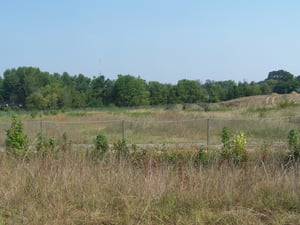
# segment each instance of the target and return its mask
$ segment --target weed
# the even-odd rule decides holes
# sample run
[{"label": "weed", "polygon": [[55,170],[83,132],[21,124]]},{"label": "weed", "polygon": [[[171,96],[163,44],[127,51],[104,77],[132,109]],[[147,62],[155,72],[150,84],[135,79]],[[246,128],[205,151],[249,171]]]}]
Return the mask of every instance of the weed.
[{"label": "weed", "polygon": [[289,158],[293,160],[298,160],[300,156],[300,139],[299,134],[300,136],[299,130],[293,129],[291,130],[290,130],[287,137],[288,139],[288,147],[290,151],[290,153]]},{"label": "weed", "polygon": [[44,158],[50,155],[55,155],[57,152],[55,150],[56,145],[57,147],[57,142],[52,138],[46,138],[42,133],[38,133],[37,138],[36,148],[37,152],[38,155]]},{"label": "weed", "polygon": [[278,107],[282,109],[290,107],[292,107],[296,106],[296,103],[294,101],[288,100],[287,99],[281,102],[279,102]]},{"label": "weed", "polygon": [[63,152],[69,151],[70,149],[70,143],[68,143],[68,136],[66,132],[64,132],[62,136],[62,141],[61,148]]},{"label": "weed", "polygon": [[229,148],[230,146],[230,141],[231,135],[230,131],[228,127],[225,127],[222,129],[221,140],[223,144],[223,148]]},{"label": "weed", "polygon": [[24,156],[28,147],[28,143],[29,143],[27,135],[23,133],[23,124],[20,119],[13,115],[11,119],[11,126],[6,132],[7,139],[6,140],[6,148],[7,152],[17,157],[20,157]]},{"label": "weed", "polygon": [[242,162],[247,160],[247,156],[246,145],[247,142],[245,134],[243,131],[242,131],[237,134],[233,136],[232,143],[233,157],[235,162]]},{"label": "weed", "polygon": [[165,160],[169,163],[172,164],[176,164],[181,163],[185,161],[186,161],[186,155],[185,157],[184,153],[177,151],[173,151],[171,152],[166,152],[162,155],[164,160]]},{"label": "weed", "polygon": [[33,111],[30,113],[30,117],[33,119],[37,117],[38,116],[38,112],[37,111]]},{"label": "weed", "polygon": [[108,141],[106,136],[101,134],[98,134],[95,139],[94,142],[95,147],[93,149],[90,154],[92,160],[98,160],[102,158],[109,149],[109,146]]},{"label": "weed", "polygon": [[143,150],[139,149],[138,149],[136,145],[133,145],[132,147],[132,151],[130,155],[130,157],[132,164],[139,167],[143,165],[144,161],[145,160],[146,160],[150,153],[146,150],[142,149]]},{"label": "weed", "polygon": [[115,143],[114,143],[113,147],[115,152],[115,156],[117,160],[120,160],[122,158],[128,158],[129,154],[129,149],[128,147],[125,139],[121,139],[123,140],[119,140]]},{"label": "weed", "polygon": [[221,137],[223,145],[222,154],[223,159],[231,160],[235,163],[238,163],[246,161],[247,159],[246,143],[247,143],[246,137],[244,132],[242,131],[237,134],[236,134],[231,137],[230,130],[224,126]]},{"label": "weed", "polygon": [[200,148],[196,155],[195,155],[193,159],[196,166],[197,165],[201,165],[201,164],[205,165],[215,163],[219,156],[219,155],[216,150],[212,149],[208,149],[208,150],[204,148]]}]

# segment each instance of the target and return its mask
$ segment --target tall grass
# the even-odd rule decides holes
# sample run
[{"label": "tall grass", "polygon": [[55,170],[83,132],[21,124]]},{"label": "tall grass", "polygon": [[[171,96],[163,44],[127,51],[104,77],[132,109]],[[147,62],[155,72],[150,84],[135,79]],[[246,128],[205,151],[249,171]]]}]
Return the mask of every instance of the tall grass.
[{"label": "tall grass", "polygon": [[170,163],[153,159],[141,162],[137,164],[127,159],[119,160],[108,157],[97,163],[91,161],[79,152],[66,152],[54,157],[42,158],[35,158],[28,161],[22,161],[2,155],[0,162],[0,194],[1,198],[0,209],[0,224],[114,224],[260,224],[300,224],[300,199],[299,165],[295,164],[287,169],[281,166],[281,159],[277,155],[262,157],[261,153],[252,155],[249,162],[238,166],[219,161],[212,163],[196,165],[190,159],[179,163]]}]

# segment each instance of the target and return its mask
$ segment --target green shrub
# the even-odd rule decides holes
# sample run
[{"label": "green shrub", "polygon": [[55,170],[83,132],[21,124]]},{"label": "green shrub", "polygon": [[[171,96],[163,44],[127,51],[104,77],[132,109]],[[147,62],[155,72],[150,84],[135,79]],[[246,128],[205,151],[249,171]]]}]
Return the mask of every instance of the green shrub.
[{"label": "green shrub", "polygon": [[23,124],[20,119],[13,115],[11,119],[11,126],[10,128],[6,130],[6,151],[11,154],[15,156],[20,157],[24,156],[28,148],[28,143],[29,143],[27,135],[24,134],[23,129]]},{"label": "green shrub", "polygon": [[93,160],[97,160],[102,158],[109,149],[109,146],[108,141],[105,135],[100,134],[99,133],[94,141],[94,143],[95,147],[92,150],[90,155]]},{"label": "green shrub", "polygon": [[116,144],[115,142],[114,145],[113,144],[116,159],[119,160],[122,158],[128,158],[129,154],[129,149],[128,147],[125,139],[121,139],[123,140],[118,140]]},{"label": "green shrub", "polygon": [[174,164],[181,163],[185,161],[186,161],[184,153],[179,151],[173,151],[171,152],[165,152],[162,154],[163,158],[167,163]]},{"label": "green shrub", "polygon": [[230,146],[230,141],[231,135],[230,131],[228,127],[224,127],[222,130],[221,139],[224,148],[229,148]]},{"label": "green shrub", "polygon": [[193,159],[196,166],[197,165],[201,165],[201,164],[205,165],[213,163],[215,163],[219,156],[218,152],[216,150],[212,149],[207,149],[207,150],[204,148],[200,148],[198,152],[195,155]]},{"label": "green shrub", "polygon": [[294,101],[290,100],[286,100],[288,99],[285,100],[281,102],[279,102],[278,107],[282,109],[289,107],[292,107],[296,105],[296,103]]},{"label": "green shrub", "polygon": [[245,134],[243,131],[242,131],[237,134],[233,136],[232,141],[232,150],[233,158],[235,162],[243,162],[247,160],[247,156],[246,145],[247,142]]},{"label": "green shrub", "polygon": [[52,138],[46,138],[42,133],[38,133],[37,137],[36,150],[38,155],[44,158],[45,157],[46,157],[49,155],[54,155],[58,152],[56,150],[57,142]]},{"label": "green shrub", "polygon": [[242,131],[235,135],[231,136],[230,130],[228,128],[224,127],[222,131],[221,140],[222,138],[223,147],[222,152],[221,154],[222,158],[226,159],[235,163],[238,163],[246,161],[248,157],[246,149],[246,146],[247,140],[244,132]]},{"label": "green shrub", "polygon": [[300,133],[299,130],[297,130],[293,129],[289,131],[288,136],[288,148],[290,152],[289,157],[289,159],[296,160],[298,160],[300,156],[300,136],[299,138]]},{"label": "green shrub", "polygon": [[132,152],[130,154],[130,159],[133,165],[137,166],[141,166],[143,165],[145,160],[149,159],[151,156],[151,154],[149,150],[141,149],[137,147],[138,146],[133,144],[132,147]]}]

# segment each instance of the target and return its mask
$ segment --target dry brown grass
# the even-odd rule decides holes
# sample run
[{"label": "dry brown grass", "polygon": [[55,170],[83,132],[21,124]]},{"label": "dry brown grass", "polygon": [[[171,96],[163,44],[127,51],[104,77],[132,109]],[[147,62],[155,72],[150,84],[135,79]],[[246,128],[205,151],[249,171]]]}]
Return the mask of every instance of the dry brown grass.
[{"label": "dry brown grass", "polygon": [[[148,161],[139,166],[127,160],[116,161],[112,158],[106,158],[98,163],[93,162],[86,158],[80,149],[74,152],[60,153],[57,157],[37,158],[26,161],[10,158],[1,153],[0,160],[0,224],[140,224],[256,224],[300,224],[300,190],[299,171],[300,165],[296,164],[289,168],[282,167],[282,159],[286,149],[281,146],[275,150],[271,140],[264,146],[255,148],[247,164],[235,166],[219,161],[205,165],[195,166],[191,160],[180,164],[174,163]],[[135,123],[127,123],[126,133],[139,140],[148,140],[138,132],[141,131],[145,136],[158,135],[158,140],[166,140],[182,138],[188,140],[206,135],[204,129],[198,134],[199,127],[205,127],[206,123],[196,124],[195,119],[215,118],[212,126],[221,130],[226,124],[216,118],[234,119],[231,125],[238,130],[242,121],[250,116],[261,116],[261,111],[249,111],[245,107],[223,112],[215,111],[210,112],[198,111],[166,111],[162,109],[110,111],[89,112],[43,116],[42,119],[52,122],[80,122],[72,126],[62,123],[51,128],[49,132],[43,127],[46,136],[57,135],[61,138],[62,134],[68,130],[68,139],[89,144],[98,132],[111,135],[110,140],[120,139],[120,123],[110,126],[101,121],[110,120],[122,120],[135,121]],[[260,131],[259,135],[263,137],[275,134],[272,125],[275,121],[270,120],[268,124],[256,122],[243,123],[249,133],[253,127],[259,128],[252,133]],[[262,112],[271,116],[297,115],[296,108]],[[39,122],[34,127],[25,123],[26,132],[30,132],[31,141],[39,131]],[[276,132],[281,131],[279,126],[287,128],[298,124],[296,119],[295,122],[280,122]],[[178,122],[156,127],[154,125],[157,120],[162,121],[174,120]],[[217,130],[212,130],[216,138],[221,137]],[[188,127],[183,126],[180,120],[187,120]],[[28,119],[28,115],[23,115],[22,120]],[[100,121],[99,123],[87,123],[90,121]],[[184,151],[178,147],[173,151]],[[187,148],[193,148],[189,144]],[[283,130],[284,135],[288,134]]]},{"label": "dry brown grass", "polygon": [[1,198],[0,211],[0,224],[91,224],[238,224],[300,224],[300,197],[299,164],[286,170],[281,165],[277,158],[270,157],[261,162],[260,157],[255,157],[247,164],[239,166],[233,166],[226,163],[217,163],[199,166],[194,166],[190,161],[183,164],[171,164],[165,163],[155,164],[147,162],[144,166],[136,166],[126,160],[115,161],[112,157],[98,163],[94,163],[78,153],[62,153],[57,158],[51,157],[44,159],[36,158],[26,162],[13,159],[2,154],[0,164],[0,194]]},{"label": "dry brown grass", "polygon": [[[221,111],[185,110],[166,110],[162,108],[136,109],[122,109],[91,111],[81,111],[59,112],[55,115],[48,115],[36,116],[33,120],[30,113],[21,114],[20,117],[24,123],[25,132],[29,137],[32,144],[35,140],[37,135],[41,130],[45,136],[60,140],[65,133],[69,141],[75,144],[92,144],[96,136],[100,133],[106,135],[112,144],[122,138],[122,120],[125,120],[125,137],[129,143],[135,144],[164,143],[193,143],[206,144],[207,140],[207,120],[209,117],[211,121],[210,136],[210,144],[215,145],[220,145],[220,137],[223,127],[229,127],[234,133],[244,129],[250,143],[261,143],[266,140],[270,142],[275,141],[285,141],[288,131],[297,127],[300,120],[299,107],[298,105],[292,107],[280,108],[275,106],[257,107],[240,107],[228,109]],[[5,130],[9,128],[10,119],[9,115],[0,115],[0,120],[6,123],[0,123],[2,134],[0,136],[0,146],[5,146]]]}]

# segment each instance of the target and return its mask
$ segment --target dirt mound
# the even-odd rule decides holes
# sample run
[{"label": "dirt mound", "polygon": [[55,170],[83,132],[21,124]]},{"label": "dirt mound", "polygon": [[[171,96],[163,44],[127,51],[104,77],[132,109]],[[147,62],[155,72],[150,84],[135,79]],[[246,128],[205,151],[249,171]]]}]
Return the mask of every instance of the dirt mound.
[{"label": "dirt mound", "polygon": [[191,103],[187,103],[185,104],[184,105],[184,109],[187,110],[198,110],[204,108],[200,106],[201,105]]},{"label": "dirt mound", "polygon": [[250,107],[269,106],[278,105],[279,103],[288,101],[296,103],[300,103],[300,96],[297,92],[293,92],[290,94],[281,94],[273,93],[269,95],[261,95],[245,97],[234,99],[231,100],[213,104],[214,107]]},{"label": "dirt mound", "polygon": [[183,110],[184,106],[181,104],[171,104],[167,106],[166,109],[167,110]]}]

